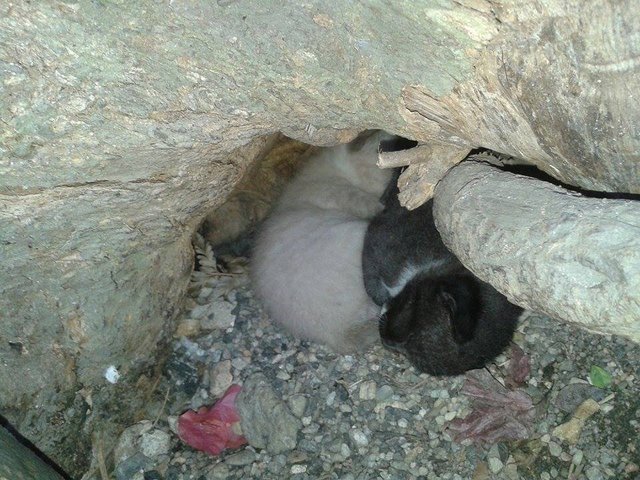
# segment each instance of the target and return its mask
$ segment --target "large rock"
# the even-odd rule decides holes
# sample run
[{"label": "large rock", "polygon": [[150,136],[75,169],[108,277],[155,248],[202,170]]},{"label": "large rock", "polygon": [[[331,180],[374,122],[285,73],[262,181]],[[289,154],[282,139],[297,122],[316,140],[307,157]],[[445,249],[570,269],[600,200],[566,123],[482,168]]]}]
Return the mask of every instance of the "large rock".
[{"label": "large rock", "polygon": [[262,449],[266,449],[269,453],[276,455],[293,449],[297,446],[298,434],[302,426],[301,421],[291,413],[287,405],[273,388],[266,377],[261,374],[255,374],[244,382],[242,390],[238,396],[236,404],[241,420],[241,425],[243,433],[250,445]]}]

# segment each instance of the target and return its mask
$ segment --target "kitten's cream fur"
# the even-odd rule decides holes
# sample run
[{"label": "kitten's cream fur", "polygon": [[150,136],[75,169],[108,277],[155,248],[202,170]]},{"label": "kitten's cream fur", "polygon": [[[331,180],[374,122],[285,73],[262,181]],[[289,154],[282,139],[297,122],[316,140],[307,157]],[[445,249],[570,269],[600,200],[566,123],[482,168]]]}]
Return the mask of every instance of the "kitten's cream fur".
[{"label": "kitten's cream fur", "polygon": [[272,319],[285,327],[295,335],[326,344],[336,351],[345,352],[363,349],[379,339],[377,327],[379,309],[367,295],[364,289],[361,258],[365,233],[369,219],[383,209],[379,200],[392,174],[376,167],[378,142],[389,136],[380,132],[368,138],[358,150],[348,144],[327,149],[311,159],[285,189],[271,216],[263,225],[253,253],[252,278],[254,287]]}]

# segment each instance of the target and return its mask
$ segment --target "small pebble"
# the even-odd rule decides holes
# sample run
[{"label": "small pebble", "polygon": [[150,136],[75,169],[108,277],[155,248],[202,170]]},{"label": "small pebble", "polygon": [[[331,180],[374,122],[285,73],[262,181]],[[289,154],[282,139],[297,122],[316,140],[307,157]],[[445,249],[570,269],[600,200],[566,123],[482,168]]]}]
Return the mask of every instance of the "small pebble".
[{"label": "small pebble", "polygon": [[226,301],[218,301],[207,305],[211,307],[206,314],[199,317],[203,329],[212,330],[217,329],[224,330],[234,326],[236,318],[232,311],[235,309],[236,305]]},{"label": "small pebble", "polygon": [[369,441],[368,437],[365,434],[362,430],[358,429],[352,429],[349,433],[350,438],[353,440],[356,446],[361,447],[368,445]]},{"label": "small pebble", "polygon": [[219,463],[209,470],[206,477],[207,480],[223,480],[228,478],[230,473],[229,467],[224,463]]},{"label": "small pebble", "polygon": [[344,458],[348,458],[351,454],[351,451],[349,447],[346,443],[342,443],[340,448],[340,452],[341,454]]},{"label": "small pebble", "polygon": [[488,457],[488,462],[489,468],[492,473],[496,474],[502,470],[504,466],[502,462],[499,458],[495,457],[490,457],[489,459]]},{"label": "small pebble", "polygon": [[454,419],[456,417],[457,413],[452,411],[448,412],[444,415],[445,422],[446,421],[450,421]]},{"label": "small pebble", "polygon": [[117,465],[115,471],[116,480],[131,480],[139,473],[152,468],[153,464],[152,460],[145,456],[141,452],[137,452]]},{"label": "small pebble", "polygon": [[142,434],[140,441],[140,448],[143,454],[151,459],[159,456],[168,454],[170,449],[171,442],[171,438],[169,434],[159,429],[156,429]]},{"label": "small pebble", "polygon": [[198,295],[199,298],[207,298],[213,293],[213,289],[208,287],[203,287],[200,291]]},{"label": "small pebble", "polygon": [[561,447],[558,443],[551,441],[550,441],[548,445],[551,455],[555,457],[559,457],[562,452],[562,448]]},{"label": "small pebble", "polygon": [[228,456],[225,459],[225,464],[233,466],[242,466],[250,464],[254,462],[256,458],[256,454],[252,451],[248,449],[246,449]]},{"label": "small pebble", "polygon": [[604,391],[585,383],[575,383],[566,386],[560,390],[554,402],[555,405],[562,411],[566,413],[573,413],[581,403],[590,398],[594,399],[598,401],[604,399]]},{"label": "small pebble", "polygon": [[520,480],[520,476],[518,472],[518,467],[516,463],[514,462],[510,462],[505,465],[505,467],[503,470],[504,475],[510,480]]},{"label": "small pebble", "polygon": [[214,398],[218,398],[221,397],[233,382],[233,376],[231,372],[231,360],[225,360],[215,364],[210,371],[210,387],[209,391]]},{"label": "small pebble", "polygon": [[307,470],[307,466],[303,464],[298,464],[291,466],[290,472],[292,473],[290,474],[301,474],[306,472]]},{"label": "small pebble", "polygon": [[241,371],[249,365],[251,361],[251,359],[243,356],[235,358],[231,361],[231,362],[234,369],[238,370],[236,371]]},{"label": "small pebble", "polygon": [[387,400],[392,397],[394,392],[392,387],[388,385],[383,385],[377,390],[376,395],[376,400],[379,402],[383,402]]},{"label": "small pebble", "polygon": [[360,400],[372,400],[376,398],[376,392],[377,386],[375,381],[365,381],[360,384],[359,392],[359,396]]},{"label": "small pebble", "polygon": [[354,366],[355,361],[354,357],[351,355],[343,355],[338,362],[337,368],[341,371],[346,372],[347,372],[353,369],[353,364]]},{"label": "small pebble", "polygon": [[629,463],[625,465],[624,470],[625,473],[633,473],[640,472],[640,466],[636,465],[638,464],[631,463]]},{"label": "small pebble", "polygon": [[289,398],[288,403],[292,414],[299,418],[302,418],[306,409],[307,403],[307,398],[303,395],[294,395]]},{"label": "small pebble", "polygon": [[599,469],[594,466],[591,466],[586,469],[585,474],[588,480],[604,480],[604,477],[602,473]]}]

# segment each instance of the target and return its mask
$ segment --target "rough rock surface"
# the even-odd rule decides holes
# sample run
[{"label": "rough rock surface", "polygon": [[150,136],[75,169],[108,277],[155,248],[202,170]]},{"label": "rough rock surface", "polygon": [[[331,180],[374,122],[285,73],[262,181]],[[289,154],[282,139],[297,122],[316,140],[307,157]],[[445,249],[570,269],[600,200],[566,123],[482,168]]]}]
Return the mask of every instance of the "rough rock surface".
[{"label": "rough rock surface", "polygon": [[298,433],[302,426],[300,420],[293,415],[284,401],[276,393],[265,376],[260,374],[256,374],[245,381],[242,390],[237,399],[237,407],[241,417],[242,430],[250,445],[254,447],[267,450],[270,454],[277,455],[294,449],[297,445]]}]

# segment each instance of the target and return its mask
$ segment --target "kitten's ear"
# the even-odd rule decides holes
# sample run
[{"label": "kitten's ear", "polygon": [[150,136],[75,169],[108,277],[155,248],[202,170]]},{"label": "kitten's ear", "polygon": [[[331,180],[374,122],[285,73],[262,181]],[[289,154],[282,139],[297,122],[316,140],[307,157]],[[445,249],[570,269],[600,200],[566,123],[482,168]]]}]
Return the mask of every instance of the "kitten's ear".
[{"label": "kitten's ear", "polygon": [[478,308],[478,299],[475,291],[472,285],[465,281],[448,283],[442,285],[438,294],[441,302],[449,312],[450,318],[450,325],[453,337],[456,342],[460,344],[470,341],[474,336],[479,313]]}]

